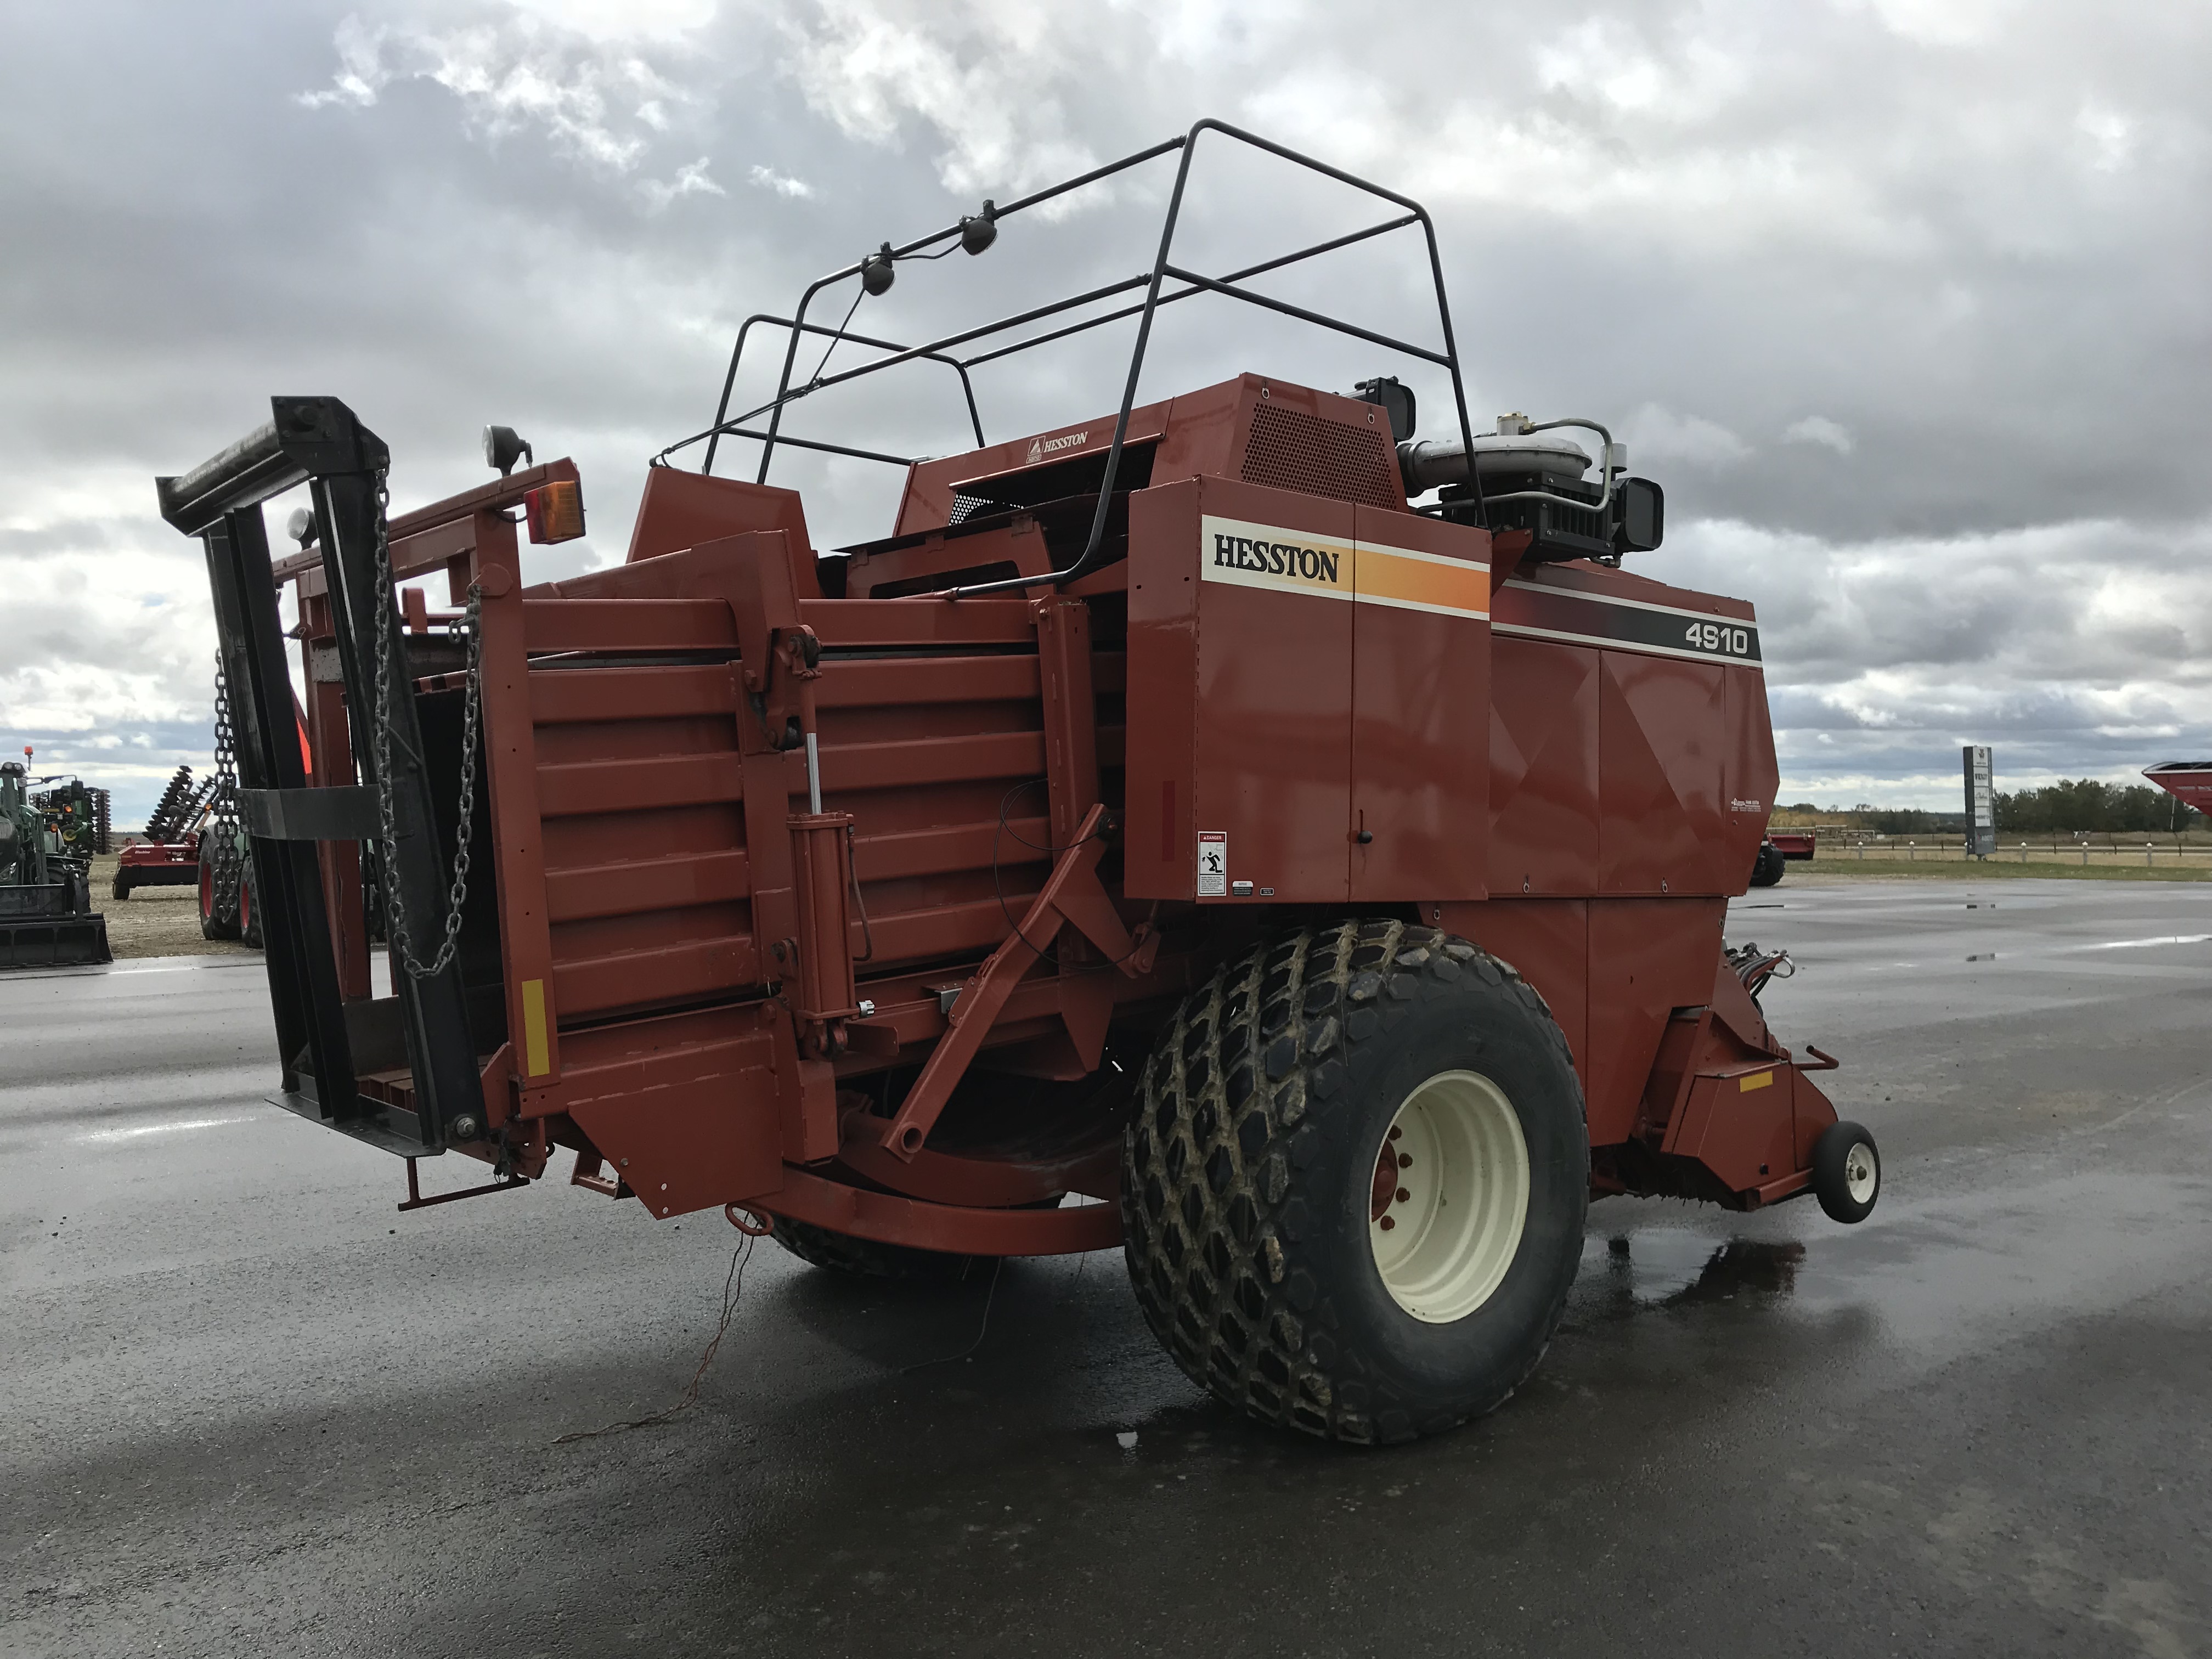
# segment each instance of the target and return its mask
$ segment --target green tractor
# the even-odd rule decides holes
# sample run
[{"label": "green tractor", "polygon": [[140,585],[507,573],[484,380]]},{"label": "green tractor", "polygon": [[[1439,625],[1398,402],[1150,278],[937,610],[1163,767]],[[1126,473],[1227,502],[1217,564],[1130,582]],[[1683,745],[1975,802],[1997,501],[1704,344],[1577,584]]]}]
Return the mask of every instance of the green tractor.
[{"label": "green tractor", "polygon": [[112,962],[104,916],[92,913],[88,882],[89,843],[82,854],[73,852],[64,830],[56,828],[47,810],[31,797],[26,764],[12,759],[0,764],[0,967],[43,967]]},{"label": "green tractor", "polygon": [[44,815],[49,828],[60,838],[65,857],[87,860],[111,851],[110,795],[106,789],[86,785],[79,777],[56,775],[31,781],[34,784],[52,785],[32,795],[32,805]]}]

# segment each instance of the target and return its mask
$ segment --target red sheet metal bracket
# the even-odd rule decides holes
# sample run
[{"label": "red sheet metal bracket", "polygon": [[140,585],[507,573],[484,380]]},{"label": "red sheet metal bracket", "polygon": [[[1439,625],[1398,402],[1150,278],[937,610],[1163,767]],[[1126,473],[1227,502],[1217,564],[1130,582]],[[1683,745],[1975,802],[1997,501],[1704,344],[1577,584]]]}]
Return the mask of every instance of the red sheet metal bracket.
[{"label": "red sheet metal bracket", "polygon": [[819,677],[820,645],[811,629],[801,621],[785,532],[753,532],[705,545],[738,554],[742,580],[726,597],[739,644],[738,678],[772,749],[786,749],[787,722],[795,716],[807,732],[813,730],[813,682]]},{"label": "red sheet metal bracket", "polygon": [[745,1206],[851,1236],[948,1253],[1004,1256],[1078,1253],[1115,1248],[1123,1239],[1119,1205],[1107,1203],[1066,1206],[1053,1210],[976,1208],[940,1205],[848,1186],[797,1170],[787,1170],[782,1188],[769,1199]]},{"label": "red sheet metal bracket", "polygon": [[950,1014],[951,1028],[938,1043],[898,1112],[880,1137],[884,1149],[902,1160],[913,1159],[1019,980],[1065,925],[1073,925],[1127,976],[1137,977],[1150,970],[1158,937],[1142,926],[1133,937],[1095,873],[1103,851],[1107,808],[1098,803],[1084,817],[1074,842],[1064,851],[1018,930],[1002,943],[960,994]]},{"label": "red sheet metal bracket", "polygon": [[635,1197],[635,1194],[618,1173],[607,1175],[603,1157],[594,1147],[578,1151],[569,1183],[616,1200]]},{"label": "red sheet metal bracket", "polygon": [[1048,1152],[975,1158],[923,1149],[908,1160],[896,1159],[879,1144],[880,1121],[856,1109],[844,1115],[845,1135],[838,1158],[859,1175],[902,1194],[937,1204],[994,1208],[1015,1207],[1070,1191],[1109,1200],[1118,1198],[1121,1146],[1118,1135],[1101,1144],[1057,1146]]}]

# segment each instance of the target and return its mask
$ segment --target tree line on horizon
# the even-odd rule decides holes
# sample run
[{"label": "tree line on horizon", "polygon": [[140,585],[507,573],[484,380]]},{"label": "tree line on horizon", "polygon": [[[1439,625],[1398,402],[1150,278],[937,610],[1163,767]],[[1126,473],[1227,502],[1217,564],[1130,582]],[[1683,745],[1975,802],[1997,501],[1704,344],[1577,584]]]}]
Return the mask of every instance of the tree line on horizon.
[{"label": "tree line on horizon", "polygon": [[[2204,817],[2164,791],[2147,784],[2125,786],[2081,778],[1994,796],[1997,833],[2050,835],[2189,831],[2203,827]],[[1807,801],[1781,807],[1777,814],[1811,815],[1829,822],[1839,817],[1860,830],[1877,835],[1958,834],[1965,829],[1965,813],[1883,808],[1863,802],[1848,810],[1820,808]]]}]

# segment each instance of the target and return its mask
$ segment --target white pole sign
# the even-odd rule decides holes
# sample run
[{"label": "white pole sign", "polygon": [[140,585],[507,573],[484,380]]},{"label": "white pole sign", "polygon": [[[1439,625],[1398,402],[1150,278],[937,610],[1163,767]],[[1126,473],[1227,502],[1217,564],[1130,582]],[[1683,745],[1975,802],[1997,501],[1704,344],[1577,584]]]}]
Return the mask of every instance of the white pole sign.
[{"label": "white pole sign", "polygon": [[1989,746],[1969,746],[1963,748],[1967,853],[1973,857],[1987,857],[1996,851],[1992,750]]}]

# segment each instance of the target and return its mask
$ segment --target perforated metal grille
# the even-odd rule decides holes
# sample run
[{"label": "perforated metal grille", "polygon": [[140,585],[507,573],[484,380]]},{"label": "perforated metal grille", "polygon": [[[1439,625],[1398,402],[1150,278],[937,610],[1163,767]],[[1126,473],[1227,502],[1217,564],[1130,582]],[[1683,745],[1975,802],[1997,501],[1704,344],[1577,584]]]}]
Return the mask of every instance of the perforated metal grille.
[{"label": "perforated metal grille", "polygon": [[1331,421],[1277,404],[1262,403],[1254,410],[1240,476],[1247,482],[1372,505],[1397,507],[1402,499],[1396,486],[1395,455],[1383,430]]}]

